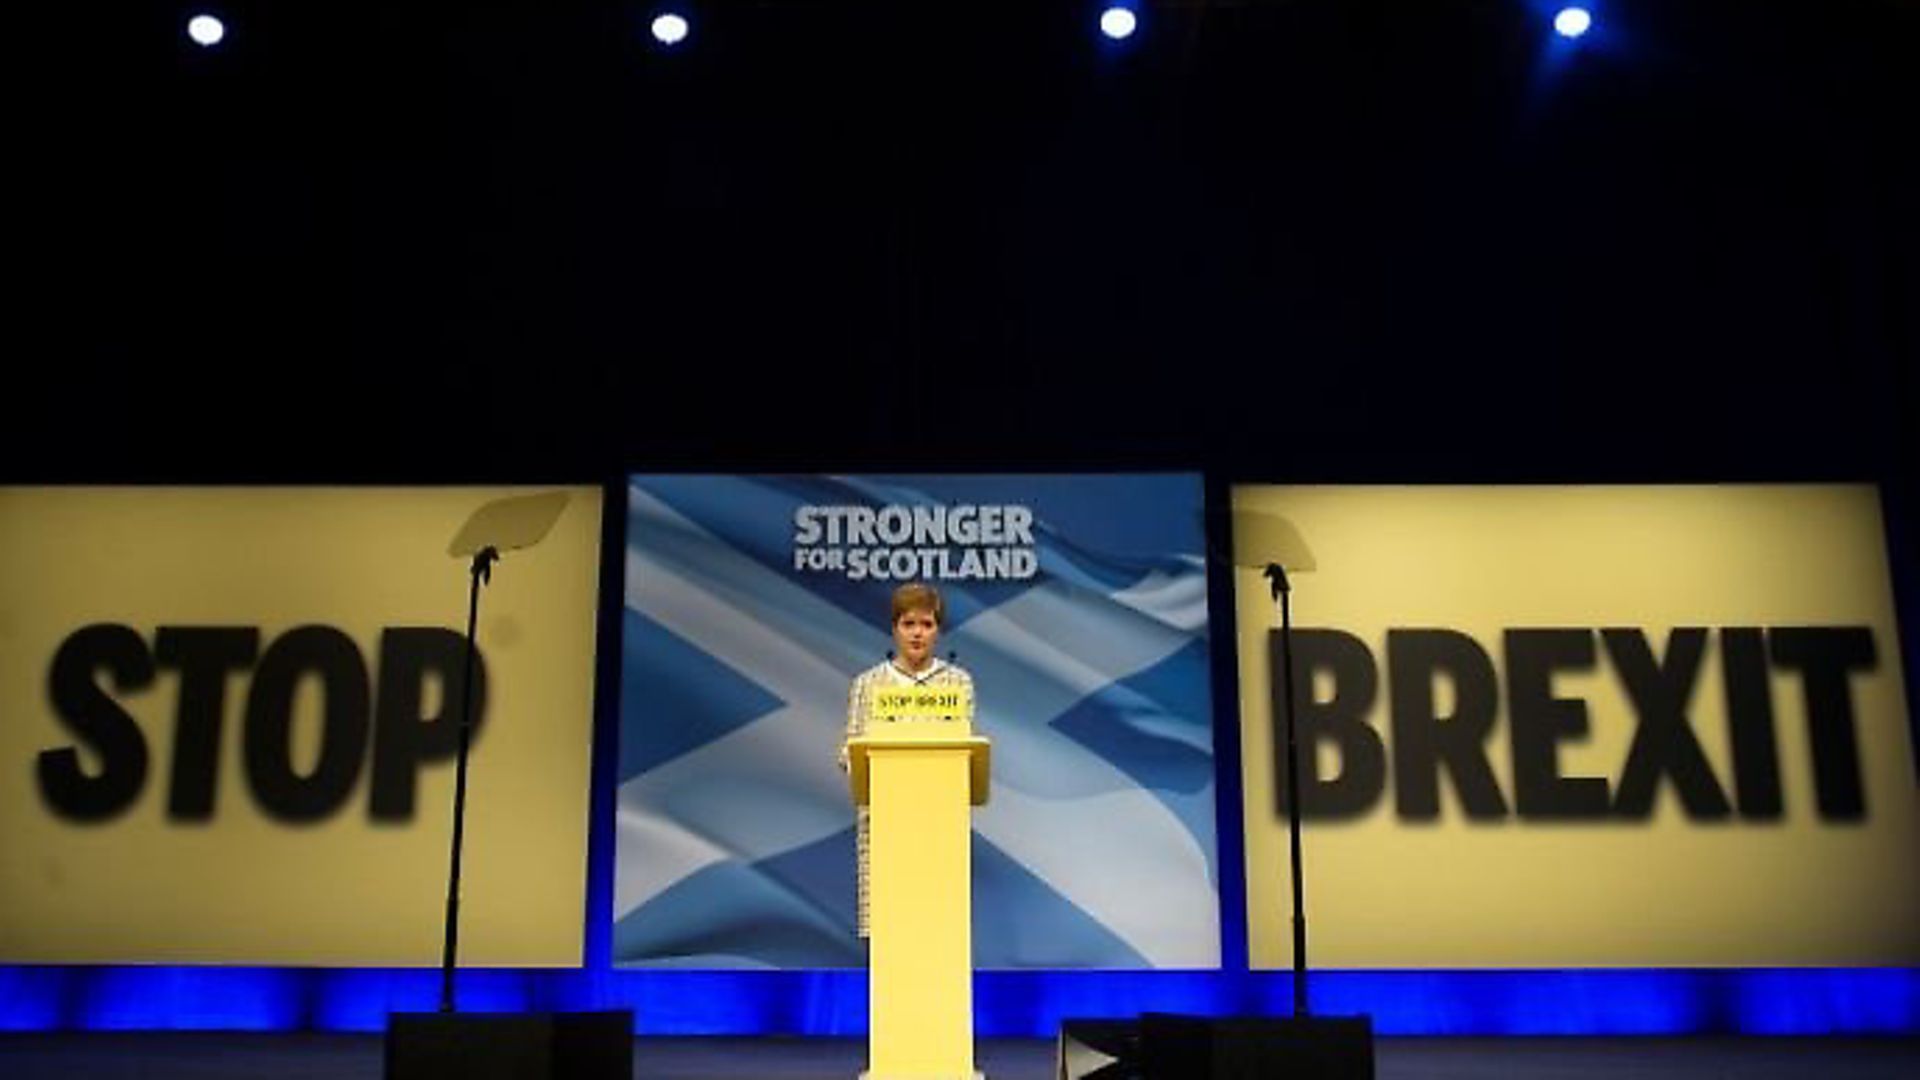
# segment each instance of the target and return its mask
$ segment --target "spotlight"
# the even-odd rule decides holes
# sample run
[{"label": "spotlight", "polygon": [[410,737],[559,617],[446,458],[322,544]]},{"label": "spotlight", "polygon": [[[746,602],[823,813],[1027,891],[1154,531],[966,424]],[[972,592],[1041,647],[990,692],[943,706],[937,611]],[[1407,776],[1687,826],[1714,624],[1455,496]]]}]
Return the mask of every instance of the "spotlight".
[{"label": "spotlight", "polygon": [[1116,5],[1105,8],[1099,19],[1099,26],[1102,33],[1111,40],[1118,41],[1128,38],[1136,31],[1138,21],[1134,12],[1126,7]]},{"label": "spotlight", "polygon": [[1592,14],[1584,7],[1570,6],[1559,10],[1554,19],[1554,28],[1563,38],[1576,39],[1582,36],[1592,27]]},{"label": "spotlight", "polygon": [[690,28],[688,20],[681,14],[674,12],[665,12],[652,19],[650,30],[654,39],[662,45],[670,47],[677,45],[687,37]]},{"label": "spotlight", "polygon": [[210,48],[220,43],[225,37],[226,29],[221,19],[208,14],[199,14],[192,17],[187,23],[187,34],[191,40],[202,47]]}]

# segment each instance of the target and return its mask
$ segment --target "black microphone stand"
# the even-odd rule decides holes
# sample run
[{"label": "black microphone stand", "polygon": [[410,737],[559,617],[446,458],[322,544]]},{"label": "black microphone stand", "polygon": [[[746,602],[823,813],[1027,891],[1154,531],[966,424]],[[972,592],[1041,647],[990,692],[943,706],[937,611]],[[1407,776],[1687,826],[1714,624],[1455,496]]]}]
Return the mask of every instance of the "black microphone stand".
[{"label": "black microphone stand", "polygon": [[1291,657],[1290,584],[1281,564],[1269,562],[1264,572],[1271,585],[1272,596],[1281,608],[1281,650],[1286,748],[1286,788],[1289,831],[1292,909],[1294,1015],[1301,1018],[1310,1015],[1307,973],[1307,928],[1303,897],[1303,878],[1299,792],[1298,744],[1295,716],[1294,668]]},{"label": "black microphone stand", "polygon": [[457,757],[440,999],[437,1012],[391,1012],[383,1050],[386,1080],[437,1080],[498,1075],[563,1076],[578,1080],[624,1080],[633,1074],[633,1012],[629,1009],[582,1012],[457,1013],[456,975],[465,808],[470,757],[477,728],[475,682],[485,676],[476,644],[479,596],[503,550],[528,549],[546,536],[568,502],[567,491],[494,498],[473,512],[449,546],[449,555],[471,558],[469,604],[460,700],[456,707],[449,688],[443,722],[458,718]]},{"label": "black microphone stand", "polygon": [[491,565],[500,557],[496,547],[486,546],[474,554],[470,568],[471,580],[457,758],[450,873],[446,908],[440,1007],[441,1013],[452,1013],[456,1010],[455,985],[464,813],[472,723],[473,673],[476,651],[477,607],[482,584],[490,582]]}]

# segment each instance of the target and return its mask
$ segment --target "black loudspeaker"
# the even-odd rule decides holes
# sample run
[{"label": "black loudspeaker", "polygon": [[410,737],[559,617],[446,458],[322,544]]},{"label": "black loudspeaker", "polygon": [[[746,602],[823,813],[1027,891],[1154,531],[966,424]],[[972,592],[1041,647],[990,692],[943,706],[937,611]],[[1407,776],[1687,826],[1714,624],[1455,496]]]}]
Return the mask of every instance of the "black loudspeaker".
[{"label": "black loudspeaker", "polygon": [[1141,1080],[1139,1026],[1134,1020],[1066,1019],[1061,1022],[1057,1057],[1056,1080]]},{"label": "black loudspeaker", "polygon": [[1367,1016],[1286,1018],[1250,1017],[1209,1018],[1147,1013],[1140,1018],[1141,1074],[1148,1080],[1374,1080],[1374,1064],[1371,1023]]},{"label": "black loudspeaker", "polygon": [[632,1010],[600,1012],[500,1014],[472,1013],[395,1013],[390,1016],[385,1041],[385,1080],[631,1080],[633,1065]]}]

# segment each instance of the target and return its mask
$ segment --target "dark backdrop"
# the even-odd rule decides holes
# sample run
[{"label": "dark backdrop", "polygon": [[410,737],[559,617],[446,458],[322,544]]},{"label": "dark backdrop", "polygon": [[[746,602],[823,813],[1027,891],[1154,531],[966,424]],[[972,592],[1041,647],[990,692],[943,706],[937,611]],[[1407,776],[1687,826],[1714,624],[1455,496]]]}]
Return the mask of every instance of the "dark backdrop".
[{"label": "dark backdrop", "polygon": [[1638,0],[1595,3],[1598,28],[1575,49],[1552,37],[1545,0],[1225,0],[1146,6],[1141,34],[1120,48],[1096,36],[1092,0],[782,0],[693,4],[694,37],[671,54],[650,45],[646,3],[226,0],[230,41],[208,52],[185,41],[186,3],[133,0],[23,13],[6,49],[22,83],[11,101],[10,300],[4,478],[17,481],[363,481],[612,479],[630,470],[931,470],[1204,469],[1214,481],[1866,480],[1883,489],[1912,627],[1920,160],[1920,5],[1889,0]]},{"label": "dark backdrop", "polygon": [[961,3],[744,2],[694,5],[695,36],[673,55],[648,47],[645,4],[551,2],[351,5],[315,0],[230,0],[228,44],[201,52],[181,33],[188,4],[139,1],[23,17],[9,50],[28,63],[10,172],[29,181],[10,201],[18,231],[7,470],[19,479],[408,479],[503,475],[597,477],[633,469],[1202,467],[1233,479],[1871,479],[1908,491],[1913,458],[1917,146],[1909,101],[1920,87],[1920,12],[1908,3],[1669,0],[1598,4],[1599,28],[1577,50],[1557,46],[1540,0],[1300,0],[1148,6],[1141,35],[1116,49],[1093,34],[1096,4],[1075,0]]}]

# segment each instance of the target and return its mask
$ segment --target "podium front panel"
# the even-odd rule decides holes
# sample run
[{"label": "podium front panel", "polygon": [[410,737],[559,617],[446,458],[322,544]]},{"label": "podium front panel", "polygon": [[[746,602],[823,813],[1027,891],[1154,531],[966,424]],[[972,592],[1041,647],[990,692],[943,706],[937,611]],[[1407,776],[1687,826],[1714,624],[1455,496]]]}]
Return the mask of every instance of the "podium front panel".
[{"label": "podium front panel", "polygon": [[964,746],[926,748],[900,745],[870,752],[870,1079],[972,1077],[970,835],[970,754]]}]

